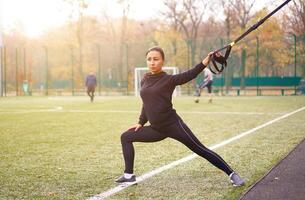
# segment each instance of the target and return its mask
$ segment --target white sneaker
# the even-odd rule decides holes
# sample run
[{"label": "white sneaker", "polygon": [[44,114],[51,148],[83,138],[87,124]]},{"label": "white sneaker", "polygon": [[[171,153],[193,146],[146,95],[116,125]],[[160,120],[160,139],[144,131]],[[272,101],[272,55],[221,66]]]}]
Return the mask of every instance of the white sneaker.
[{"label": "white sneaker", "polygon": [[122,176],[115,180],[115,182],[120,183],[131,182],[135,182],[136,180],[136,176],[134,175],[130,176],[132,177],[128,179],[124,177],[126,176],[123,175]]},{"label": "white sneaker", "polygon": [[236,172],[232,172],[230,175],[230,180],[234,187],[237,187],[242,186],[246,183],[245,182]]}]

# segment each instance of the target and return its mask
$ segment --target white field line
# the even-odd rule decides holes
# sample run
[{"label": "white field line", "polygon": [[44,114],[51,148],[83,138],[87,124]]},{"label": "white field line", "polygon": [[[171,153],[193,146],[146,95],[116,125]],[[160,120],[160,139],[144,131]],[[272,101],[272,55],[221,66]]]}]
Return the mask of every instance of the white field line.
[{"label": "white field line", "polygon": [[[114,194],[119,192],[124,189],[136,183],[139,183],[151,177],[164,171],[172,168],[183,163],[193,159],[199,155],[195,154],[192,154],[190,155],[185,157],[179,160],[177,160],[164,166],[158,168],[144,174],[139,177],[137,177],[137,181],[131,184],[120,185],[110,189],[106,191],[89,198],[86,200],[101,200]],[[245,132],[239,134],[224,141],[209,147],[212,150],[214,150],[221,147],[226,145],[232,142],[248,135],[255,132],[256,131],[274,123],[290,116],[301,111],[305,110],[305,106],[301,108],[274,119],[256,127]]]},{"label": "white field line", "polygon": [[[140,111],[130,110],[83,110],[67,109],[63,109],[63,108],[59,106],[54,108],[48,109],[38,109],[20,110],[0,111],[0,113],[5,114],[22,114],[31,113],[50,112],[57,112],[76,113],[140,113]],[[273,113],[253,112],[222,112],[196,111],[182,111],[178,113],[181,114],[217,114],[236,115],[271,115],[284,114],[282,113]]]}]

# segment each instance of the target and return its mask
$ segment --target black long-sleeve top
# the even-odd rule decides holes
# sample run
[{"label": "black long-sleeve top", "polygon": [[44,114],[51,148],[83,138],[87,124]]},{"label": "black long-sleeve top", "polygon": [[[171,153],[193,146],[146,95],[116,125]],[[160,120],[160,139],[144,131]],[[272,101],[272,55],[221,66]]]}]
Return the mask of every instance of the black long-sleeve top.
[{"label": "black long-sleeve top", "polygon": [[148,120],[152,127],[159,129],[166,126],[176,122],[179,118],[172,104],[172,94],[176,86],[184,84],[195,78],[206,66],[200,63],[193,68],[182,73],[174,75],[170,75],[164,72],[156,74],[146,73],[141,82],[141,87],[140,94],[143,103],[142,108],[141,114],[139,118],[139,124],[144,125]]}]

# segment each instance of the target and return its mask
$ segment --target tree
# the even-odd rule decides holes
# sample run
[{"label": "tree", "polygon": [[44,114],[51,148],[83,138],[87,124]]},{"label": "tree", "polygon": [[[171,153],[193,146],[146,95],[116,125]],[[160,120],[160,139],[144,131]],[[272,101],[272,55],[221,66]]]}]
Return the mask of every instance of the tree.
[{"label": "tree", "polygon": [[[178,10],[178,6],[177,1],[167,0],[165,0],[164,3],[168,10],[167,12],[162,13],[163,15],[168,21],[170,25],[170,30],[169,31],[174,33],[175,32],[178,34],[181,30],[181,26],[179,26],[179,17],[180,13]],[[177,53],[177,42],[176,38],[171,38],[171,43],[173,51],[173,54],[176,55]]]},{"label": "tree", "polygon": [[[191,65],[195,65],[195,59],[197,47],[198,32],[203,19],[203,15],[207,12],[205,12],[207,5],[206,1],[202,0],[186,0],[180,1],[168,0],[164,0],[164,4],[168,10],[163,13],[163,15],[174,31],[179,32],[183,35],[185,40],[187,44],[191,50]],[[174,53],[177,52],[177,45],[176,40],[172,40],[172,42]]]},{"label": "tree", "polygon": [[291,12],[285,12],[283,15],[283,25],[285,30],[287,30],[287,33],[291,35],[292,34],[299,38],[299,44],[300,44],[298,49],[300,53],[300,57],[299,61],[302,67],[301,70],[301,76],[305,77],[305,26],[305,1],[303,0],[294,0],[291,2],[293,3],[289,5],[289,11]]},{"label": "tree", "polygon": [[[231,17],[235,29],[232,29],[235,31],[235,35],[239,35],[246,30],[247,27],[249,22],[253,17],[252,11],[254,6],[255,0],[245,1],[247,0],[228,0],[229,4],[227,4],[228,8],[226,9],[230,12],[226,13],[231,15],[232,16],[228,17],[228,21]],[[245,88],[245,80],[246,66],[242,66],[244,65],[242,64],[246,62],[241,62],[240,76],[241,78],[241,88]],[[241,51],[241,55],[242,61],[244,56],[246,56],[246,52],[244,48],[242,48]]]},{"label": "tree", "polygon": [[[77,21],[76,32],[76,36],[78,44],[78,59],[79,57],[78,64],[78,69],[79,75],[78,79],[81,80],[85,79],[84,78],[83,65],[83,42],[84,38],[83,25],[84,27],[83,19],[85,10],[88,8],[88,4],[86,0],[65,0],[63,1],[67,3],[71,6],[71,10],[70,19],[72,22],[73,15],[76,15]],[[83,83],[83,81],[80,81],[80,83]],[[76,11],[74,10],[75,8],[76,10]],[[81,84],[82,86],[84,85],[82,84]]]},{"label": "tree", "polygon": [[[249,22],[252,18],[252,11],[255,1],[255,0],[248,1],[244,0],[219,0],[220,6],[222,7],[225,19],[224,21],[226,30],[227,43],[229,43],[231,39],[232,35],[236,37],[246,30],[246,28]],[[228,93],[229,86],[230,88],[231,86],[231,80],[233,76],[233,73],[232,68],[227,68],[224,72],[226,89]],[[245,79],[244,79],[246,71],[245,66],[241,66],[245,63],[242,58],[241,64],[240,74],[241,80],[241,87],[244,87],[245,83]],[[243,58],[245,55],[246,57],[246,52],[244,48],[242,48],[240,57]]]},{"label": "tree", "polygon": [[[268,75],[275,76],[279,76],[284,74],[284,69],[288,64],[290,55],[289,51],[291,47],[285,42],[284,31],[281,26],[280,20],[275,17],[270,18],[253,33],[248,36],[249,43],[247,44],[249,56],[256,57],[256,48],[252,48],[256,45],[256,36],[259,40],[259,58],[261,75],[268,76]],[[251,21],[253,24],[260,19],[261,19],[269,13],[268,8],[264,8],[257,12]],[[249,63],[247,75],[249,75],[255,71],[255,65],[256,67],[255,59]]]},{"label": "tree", "polygon": [[[123,66],[124,60],[123,62],[124,56],[126,57],[125,53],[124,53],[127,47],[127,42],[128,24],[128,17],[130,5],[129,0],[118,0],[118,2],[122,7],[122,17],[120,38],[119,51],[119,57],[118,70],[119,80],[122,81],[123,81],[123,70],[126,69],[126,74],[128,73],[128,65],[129,64],[125,63],[127,66],[125,67]],[[127,77],[126,75],[126,78],[126,79],[128,83]]]},{"label": "tree", "polygon": [[170,66],[184,67],[189,65],[187,57],[187,50],[185,42],[180,33],[174,30],[166,25],[159,25],[159,29],[154,32],[154,40],[156,40],[157,44],[161,46],[163,46],[162,47],[166,53],[166,64]]},{"label": "tree", "polygon": [[[229,1],[224,0],[220,0],[220,6],[222,7],[225,19],[224,22],[224,26],[226,30],[226,37],[227,43],[231,42],[232,26],[233,10],[231,6]],[[226,93],[228,93],[230,86],[231,88],[232,82],[233,72],[231,68],[230,66],[230,68],[226,68],[223,73],[224,74]]]},{"label": "tree", "polygon": [[[18,22],[14,24],[14,25],[9,31],[3,34],[3,42],[6,49],[6,57],[7,55],[6,64],[6,82],[8,89],[11,88],[19,87],[18,83],[22,82],[26,79],[28,71],[26,68],[26,54],[24,53],[30,42],[26,35],[24,34],[25,30],[21,22]],[[16,66],[16,62],[18,62],[18,67],[9,67],[12,66]],[[10,58],[14,58],[15,59],[10,59]],[[15,89],[19,90],[19,88]],[[17,54],[15,53],[18,52]],[[15,60],[17,59],[18,61]]]},{"label": "tree", "polygon": [[291,5],[290,3],[289,6],[289,11],[291,12],[285,12],[283,15],[285,24],[284,25],[287,29],[290,32],[294,32],[297,36],[304,35],[305,33],[305,1],[303,0],[293,0]]},{"label": "tree", "polygon": [[228,44],[229,43],[231,39],[232,25],[233,11],[232,6],[231,6],[229,1],[224,0],[220,0],[220,4],[223,9],[225,19],[224,23],[225,21],[226,35]]}]

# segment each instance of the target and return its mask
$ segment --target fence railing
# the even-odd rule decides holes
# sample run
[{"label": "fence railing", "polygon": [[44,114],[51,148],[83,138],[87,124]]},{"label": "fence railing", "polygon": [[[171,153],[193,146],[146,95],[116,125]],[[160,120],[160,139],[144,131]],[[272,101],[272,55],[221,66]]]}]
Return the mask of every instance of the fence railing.
[{"label": "fence railing", "polygon": [[[94,71],[97,76],[98,82],[97,93],[101,95],[111,95],[115,94],[126,95],[133,95],[134,83],[134,68],[138,66],[146,66],[145,53],[149,46],[149,42],[139,42],[137,43],[124,43],[123,48],[117,44],[88,44],[84,45],[82,50],[76,47],[71,46],[33,46],[29,45],[24,47],[8,46],[10,45],[0,47],[1,60],[0,77],[0,85],[1,89],[0,96],[32,94],[33,95],[57,95],[61,94],[70,95],[82,95],[85,87],[84,82],[86,76],[89,71]],[[293,87],[297,87],[299,79],[305,75],[305,36],[299,37],[293,35],[289,35],[278,38],[273,38],[269,41],[265,41],[258,37],[251,39],[242,41],[233,51],[228,61],[228,66],[224,72],[220,75],[215,77],[215,87],[220,87],[227,92],[232,88],[239,87],[242,89],[249,87],[262,86],[270,82],[274,85],[281,86],[288,84]],[[215,41],[207,39],[207,42],[197,41],[197,49],[194,51],[190,51],[189,41],[177,45],[179,48],[174,51],[170,44],[166,44],[162,46],[166,53],[166,65],[179,67],[180,73],[190,68],[191,59],[195,58],[199,62],[202,57],[212,50],[224,43],[220,38]],[[182,94],[186,94],[193,95],[193,82],[181,88]],[[189,55],[193,52],[197,53],[194,55]],[[200,77],[196,81],[200,81]]]}]

